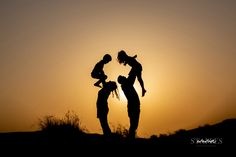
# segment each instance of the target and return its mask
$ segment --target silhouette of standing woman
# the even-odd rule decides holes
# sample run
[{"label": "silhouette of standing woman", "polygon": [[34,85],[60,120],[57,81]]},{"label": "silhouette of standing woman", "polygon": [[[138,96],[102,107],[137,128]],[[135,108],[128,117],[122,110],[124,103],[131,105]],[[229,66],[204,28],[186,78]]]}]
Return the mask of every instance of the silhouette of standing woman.
[{"label": "silhouette of standing woman", "polygon": [[136,59],[137,55],[136,55],[132,57],[127,55],[125,51],[124,50],[120,50],[122,51],[118,52],[118,56],[117,58],[119,63],[122,64],[126,65],[127,63],[132,68],[130,72],[129,73],[129,80],[134,84],[136,78],[136,76],[141,86],[142,90],[142,96],[144,96],[146,92],[145,88],[144,87],[144,83],[142,77],[142,66]]},{"label": "silhouette of standing woman", "polygon": [[98,91],[97,106],[97,118],[99,118],[100,122],[103,132],[104,135],[110,135],[111,133],[110,126],[109,128],[107,117],[109,109],[108,107],[108,103],[107,101],[110,94],[110,93],[114,91],[118,99],[119,99],[119,97],[116,90],[117,90],[117,87],[116,82],[110,81],[106,83],[105,83],[102,89]]},{"label": "silhouette of standing woman", "polygon": [[127,104],[128,111],[128,115],[130,120],[129,137],[131,138],[135,138],[137,128],[138,128],[139,119],[140,111],[140,101],[137,93],[134,87],[133,86],[132,80],[128,79],[127,78],[123,76],[119,76],[118,79],[118,81],[121,85],[121,87],[127,99],[128,105]]}]

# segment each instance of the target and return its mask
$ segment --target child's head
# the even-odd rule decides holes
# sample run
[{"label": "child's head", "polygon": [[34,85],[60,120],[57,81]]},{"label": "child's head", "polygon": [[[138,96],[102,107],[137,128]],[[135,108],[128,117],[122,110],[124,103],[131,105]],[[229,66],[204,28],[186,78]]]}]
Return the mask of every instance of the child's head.
[{"label": "child's head", "polygon": [[112,59],[111,55],[107,54],[105,54],[103,58],[103,61],[106,63],[110,62]]},{"label": "child's head", "polygon": [[124,63],[124,65],[128,56],[124,50],[122,50],[118,52],[118,54],[117,59],[120,64]]},{"label": "child's head", "polygon": [[118,82],[121,84],[124,84],[126,82],[127,78],[123,76],[120,75],[118,78]]}]

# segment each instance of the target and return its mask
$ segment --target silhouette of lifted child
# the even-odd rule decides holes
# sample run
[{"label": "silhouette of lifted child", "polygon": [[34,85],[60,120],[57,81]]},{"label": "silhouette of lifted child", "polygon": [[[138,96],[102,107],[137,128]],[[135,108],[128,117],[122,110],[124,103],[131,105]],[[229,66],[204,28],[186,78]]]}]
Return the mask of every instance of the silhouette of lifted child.
[{"label": "silhouette of lifted child", "polygon": [[144,83],[142,77],[142,66],[136,59],[137,55],[136,55],[132,57],[127,55],[125,51],[123,50],[122,50],[118,52],[118,56],[117,58],[119,63],[122,64],[126,65],[127,63],[130,67],[131,65],[131,71],[130,69],[129,75],[128,77],[131,83],[134,84],[136,78],[136,76],[141,86],[142,90],[142,96],[144,96],[146,92],[145,88],[144,87]]},{"label": "silhouette of lifted child", "polygon": [[112,81],[108,81],[110,82],[105,83],[102,89],[99,90],[97,100],[97,118],[99,119],[101,127],[102,127],[103,133],[105,135],[111,135],[111,130],[108,124],[107,116],[108,114],[109,109],[108,106],[108,99],[111,92],[115,92],[117,98],[119,99],[119,97],[117,91],[117,87],[116,82]]},{"label": "silhouette of lifted child", "polygon": [[97,63],[91,73],[91,77],[96,79],[100,79],[93,85],[98,87],[102,88],[101,87],[100,83],[104,84],[102,85],[104,86],[106,82],[104,81],[108,78],[107,77],[104,72],[103,69],[104,65],[108,63],[112,60],[112,58],[109,54],[105,54],[102,60]]}]

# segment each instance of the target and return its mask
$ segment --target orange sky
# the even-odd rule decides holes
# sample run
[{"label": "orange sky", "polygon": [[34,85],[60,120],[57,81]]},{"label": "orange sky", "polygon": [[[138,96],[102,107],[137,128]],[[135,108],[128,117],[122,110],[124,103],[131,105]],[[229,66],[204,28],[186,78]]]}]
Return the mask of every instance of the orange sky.
[{"label": "orange sky", "polygon": [[[62,1],[58,0],[46,1],[27,0],[17,1],[0,1],[0,19],[1,23],[0,52],[0,132],[13,131],[28,131],[37,129],[38,118],[47,115],[63,116],[67,110],[74,110],[80,117],[83,125],[91,132],[102,133],[99,122],[96,116],[96,103],[97,93],[99,89],[93,86],[95,80],[90,77],[90,73],[94,66],[102,57],[106,53],[110,53],[114,59],[104,68],[109,80],[116,80],[119,74],[127,75],[131,68],[120,65],[116,60],[117,52],[123,48],[130,55],[138,55],[138,60],[143,66],[143,78],[147,92],[146,97],[141,97],[140,85],[136,82],[135,87],[140,95],[141,103],[141,114],[138,132],[139,136],[148,137],[154,134],[169,133],[182,128],[187,129],[208,123],[215,123],[227,118],[236,118],[235,98],[236,92],[236,53],[235,49],[236,33],[236,2],[232,0],[219,1],[199,0],[178,0],[174,1],[142,0],[129,1],[121,0],[117,1],[113,0],[74,0]],[[120,124],[129,127],[125,98],[120,101],[110,96],[109,101],[109,120],[111,127]]]}]

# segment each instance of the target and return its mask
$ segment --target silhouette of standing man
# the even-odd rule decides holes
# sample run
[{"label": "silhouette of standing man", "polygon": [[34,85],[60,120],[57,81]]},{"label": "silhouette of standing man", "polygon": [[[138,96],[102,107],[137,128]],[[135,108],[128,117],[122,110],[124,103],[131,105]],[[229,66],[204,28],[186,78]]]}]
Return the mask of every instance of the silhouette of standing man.
[{"label": "silhouette of standing man", "polygon": [[129,137],[131,138],[135,138],[137,128],[138,128],[139,119],[140,111],[140,101],[137,93],[134,87],[133,86],[133,81],[128,78],[127,80],[127,78],[123,76],[119,76],[118,79],[118,81],[121,85],[121,87],[127,99],[128,105],[127,104],[128,111],[128,115],[130,120]]},{"label": "silhouette of standing man", "polygon": [[108,103],[107,101],[110,94],[110,93],[114,91],[118,99],[119,99],[118,95],[116,90],[117,88],[116,82],[110,81],[108,82],[106,82],[101,90],[100,89],[98,93],[97,104],[97,117],[100,121],[100,122],[103,132],[104,135],[109,135],[111,134],[111,130],[108,124],[107,116],[108,114],[109,109],[108,107]]}]

